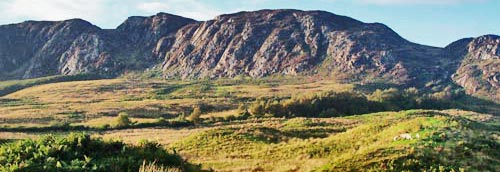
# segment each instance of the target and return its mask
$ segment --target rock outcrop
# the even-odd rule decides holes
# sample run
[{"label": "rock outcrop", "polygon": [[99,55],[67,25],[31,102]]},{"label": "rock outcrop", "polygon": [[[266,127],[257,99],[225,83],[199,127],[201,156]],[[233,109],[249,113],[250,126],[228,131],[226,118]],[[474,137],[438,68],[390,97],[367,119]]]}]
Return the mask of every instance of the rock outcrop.
[{"label": "rock outcrop", "polygon": [[89,66],[85,64],[75,64],[76,56],[90,60],[99,58],[101,49],[97,34],[101,29],[85,21],[76,19],[56,22],[41,22],[29,21],[19,24],[0,26],[0,78],[4,79],[19,78],[30,78],[58,74],[56,73],[68,74],[80,72],[86,72]]},{"label": "rock outcrop", "polygon": [[[458,48],[456,52],[460,53],[456,55],[461,58],[461,63],[453,76],[453,80],[467,91],[468,94],[492,98],[496,100],[500,101],[500,37],[495,35],[487,35],[472,39],[461,40],[464,43],[459,43]],[[453,44],[447,47],[453,47]]]},{"label": "rock outcrop", "polygon": [[[219,16],[215,19],[186,26],[177,33],[174,45],[166,54],[163,68],[167,77],[179,76],[183,78],[202,78],[233,77],[241,74],[256,77],[278,74],[296,75],[301,74],[343,75],[347,78],[378,78],[393,81],[397,83],[404,83],[420,80],[423,73],[427,76],[436,76],[444,72],[439,69],[440,60],[434,60],[442,54],[441,48],[418,45],[405,40],[385,25],[377,23],[364,23],[351,18],[321,11],[275,10],[252,11]],[[422,61],[428,61],[425,65]]]},{"label": "rock outcrop", "polygon": [[194,20],[162,13],[149,17],[131,17],[116,29],[105,30],[93,25],[86,21],[79,19],[52,22],[48,21],[29,21],[18,24],[0,26],[0,80],[30,78],[61,74],[66,75],[82,73],[99,73],[114,76],[126,70],[142,70],[147,67],[161,63],[158,59],[153,59],[152,52],[158,40],[175,34],[178,29]]}]

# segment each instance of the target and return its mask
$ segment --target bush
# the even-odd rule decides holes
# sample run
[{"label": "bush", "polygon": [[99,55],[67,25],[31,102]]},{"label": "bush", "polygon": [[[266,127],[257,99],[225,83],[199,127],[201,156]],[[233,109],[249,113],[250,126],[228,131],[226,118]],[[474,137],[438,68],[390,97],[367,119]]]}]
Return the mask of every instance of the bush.
[{"label": "bush", "polygon": [[88,135],[82,134],[70,134],[65,137],[57,137],[50,135],[44,136],[37,140],[24,140],[5,144],[0,146],[0,171],[6,172],[23,171],[49,171],[72,172],[96,171],[97,172],[115,172],[138,171],[141,165],[144,161],[153,162],[161,166],[183,168],[187,168],[187,165],[179,155],[169,153],[158,144],[144,143],[138,146],[127,145],[121,142],[111,141],[104,141],[100,139],[92,138]]},{"label": "bush", "polygon": [[199,124],[201,120],[201,114],[202,114],[201,110],[199,106],[198,106],[194,107],[194,108],[188,119],[194,123],[197,124]]},{"label": "bush", "polygon": [[117,128],[122,128],[129,127],[132,123],[130,119],[129,118],[128,114],[124,112],[120,112],[122,113],[119,113],[116,119],[114,127],[115,126]]},{"label": "bush", "polygon": [[[367,95],[357,92],[325,92],[317,94],[295,97],[285,100],[278,98],[258,99],[252,103],[249,109],[253,117],[263,117],[267,116],[276,117],[335,117],[385,111],[395,111],[413,109],[438,109],[461,108],[467,107],[455,102],[464,95],[458,90],[454,90],[449,87],[442,91],[438,92],[422,93],[415,88],[409,88],[402,90],[393,88],[382,90],[378,89],[372,93]],[[242,108],[241,112],[245,112]]]},{"label": "bush", "polygon": [[261,99],[257,100],[251,105],[250,110],[253,116],[258,117],[269,115],[276,117],[332,117],[368,113],[374,111],[378,108],[374,102],[368,101],[366,97],[358,93],[346,92],[336,93],[338,92],[324,92],[324,93],[307,96],[297,97],[287,100],[272,99],[264,100]]},{"label": "bush", "polygon": [[260,117],[264,116],[265,112],[266,112],[265,105],[265,101],[261,99],[259,99],[255,101],[250,107],[250,112],[252,115],[252,116],[256,117]]}]

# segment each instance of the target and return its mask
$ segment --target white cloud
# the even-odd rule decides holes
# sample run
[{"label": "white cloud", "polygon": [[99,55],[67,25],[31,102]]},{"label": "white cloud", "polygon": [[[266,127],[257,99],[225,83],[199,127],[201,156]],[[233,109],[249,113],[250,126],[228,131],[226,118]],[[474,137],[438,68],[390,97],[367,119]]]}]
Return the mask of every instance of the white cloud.
[{"label": "white cloud", "polygon": [[[75,18],[81,18],[91,22],[92,23],[109,28],[113,28],[126,18],[129,12],[130,11],[117,9],[124,7],[119,7],[113,4],[113,0],[3,0],[0,4],[0,24],[4,24],[21,22],[27,20],[63,20]],[[123,3],[131,1],[129,0],[124,0]]]},{"label": "white cloud", "polygon": [[140,10],[150,13],[165,12],[174,14],[198,20],[208,20],[222,13],[221,11],[214,7],[204,3],[200,0],[156,0],[152,1],[139,3],[135,6]]},{"label": "white cloud", "polygon": [[71,18],[96,18],[100,15],[103,10],[103,5],[104,0],[74,0],[70,1],[66,0],[49,0],[45,1],[37,0],[8,0],[2,4],[2,15],[6,15],[11,17],[22,18],[28,18],[34,20],[61,20]]},{"label": "white cloud", "polygon": [[443,5],[450,4],[471,3],[478,3],[485,2],[488,0],[357,0],[358,2],[363,3],[369,4],[388,5],[405,5],[403,4],[410,5],[423,4],[434,5],[439,4]]},{"label": "white cloud", "polygon": [[27,20],[63,20],[75,18],[81,18],[104,28],[114,28],[130,16],[146,16],[153,15],[159,12],[165,12],[199,20],[209,20],[222,13],[214,7],[207,3],[211,1],[195,0],[0,0],[0,24],[5,24],[21,22]]},{"label": "white cloud", "polygon": [[171,6],[167,5],[166,3],[160,2],[146,2],[142,3],[139,3],[137,6],[138,9],[150,12],[153,11],[153,12],[156,11],[167,10],[171,9]]}]

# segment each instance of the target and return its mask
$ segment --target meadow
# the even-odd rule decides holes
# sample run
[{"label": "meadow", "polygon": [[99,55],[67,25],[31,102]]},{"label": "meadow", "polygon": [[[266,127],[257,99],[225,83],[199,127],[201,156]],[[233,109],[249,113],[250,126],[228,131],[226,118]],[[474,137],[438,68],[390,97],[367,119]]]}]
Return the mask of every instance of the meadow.
[{"label": "meadow", "polygon": [[[103,145],[123,144],[138,151],[129,153],[143,158],[127,161],[134,164],[127,171],[146,171],[147,165],[152,163],[151,167],[166,168],[159,171],[167,171],[171,161],[159,161],[142,150],[146,142],[154,144],[162,156],[175,157],[177,163],[173,167],[181,171],[302,171],[494,171],[500,168],[500,117],[500,107],[498,103],[468,96],[452,85],[431,85],[425,89],[372,83],[344,83],[335,79],[297,76],[293,77],[270,77],[258,79],[239,77],[232,79],[202,80],[183,80],[145,79],[134,77],[77,81],[67,80],[37,80],[0,82],[0,92],[6,93],[0,98],[0,141],[4,142],[0,149],[10,150],[11,144],[28,144],[20,142],[33,140],[42,146],[49,135],[55,140],[69,138],[91,138]],[[105,159],[86,162],[83,155],[66,159],[59,157],[62,165],[56,163],[44,170],[54,171],[61,170],[72,171],[71,161],[93,164],[117,164]],[[5,161],[0,160],[0,166],[5,167]],[[110,170],[106,165],[99,169]],[[411,135],[411,139],[400,137]]]}]

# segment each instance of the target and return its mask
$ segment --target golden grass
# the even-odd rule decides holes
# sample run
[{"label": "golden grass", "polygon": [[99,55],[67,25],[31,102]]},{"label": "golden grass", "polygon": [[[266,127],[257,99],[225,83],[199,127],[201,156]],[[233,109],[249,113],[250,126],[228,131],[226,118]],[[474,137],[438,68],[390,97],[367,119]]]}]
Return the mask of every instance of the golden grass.
[{"label": "golden grass", "polygon": [[39,138],[40,134],[41,133],[31,134],[33,133],[16,132],[0,132],[0,139],[4,140],[14,140],[30,138],[33,139]]},{"label": "golden grass", "polygon": [[94,136],[101,137],[105,139],[120,140],[126,143],[133,144],[137,144],[141,140],[155,141],[162,144],[166,145],[175,142],[184,138],[192,134],[207,130],[210,128],[193,128],[173,129],[169,129],[147,128],[145,129],[134,129],[118,130],[99,133],[94,134]]},{"label": "golden grass", "polygon": [[237,109],[233,109],[233,110],[222,111],[218,112],[213,112],[207,113],[201,116],[201,118],[219,117],[226,117],[232,115],[237,115],[238,111]]},{"label": "golden grass", "polygon": [[[329,80],[272,80],[272,84],[266,85],[251,82],[222,84],[221,80],[209,81],[181,81],[147,80],[142,81],[122,79],[109,79],[107,80],[79,81],[48,84],[31,87],[13,93],[0,98],[20,102],[14,105],[8,105],[0,104],[0,120],[3,125],[12,126],[27,124],[45,126],[55,121],[66,121],[91,126],[103,124],[99,120],[108,120],[102,116],[115,116],[120,112],[127,112],[131,117],[152,118],[175,116],[182,113],[187,113],[196,104],[202,103],[228,107],[233,109],[223,109],[207,114],[203,114],[204,119],[211,116],[221,117],[233,114],[238,105],[236,99],[275,96],[288,97],[299,94],[321,92],[329,90],[344,91],[352,90],[355,86],[348,84],[339,84]],[[163,97],[155,97],[156,92],[171,86],[179,86]],[[199,89],[204,85],[210,85],[209,89],[205,91]]]},{"label": "golden grass", "polygon": [[[72,123],[75,125],[81,125],[95,127],[100,127],[107,124],[108,125],[112,126],[115,122],[116,121],[116,117],[115,117],[103,116],[105,117],[101,117],[88,120],[78,123]],[[157,119],[145,118],[130,118],[131,122],[140,123],[149,123],[157,121],[155,120]]]}]

